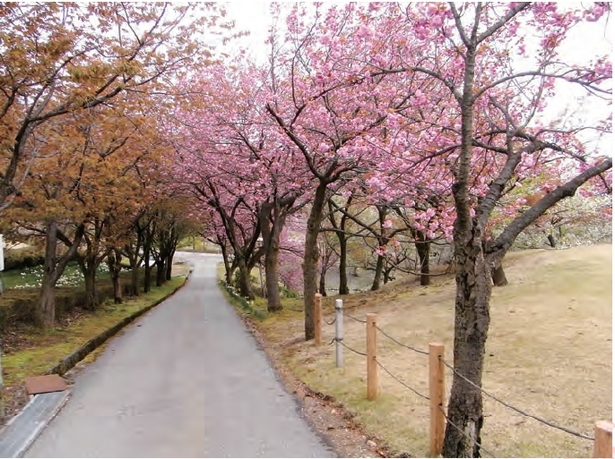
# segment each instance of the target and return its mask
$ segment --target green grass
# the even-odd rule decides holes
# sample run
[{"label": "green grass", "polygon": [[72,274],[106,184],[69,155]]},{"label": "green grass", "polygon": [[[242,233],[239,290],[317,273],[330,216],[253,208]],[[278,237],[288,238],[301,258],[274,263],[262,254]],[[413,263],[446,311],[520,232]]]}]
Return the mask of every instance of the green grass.
[{"label": "green grass", "polygon": [[[36,288],[40,287],[43,275],[43,266],[35,266],[37,267],[27,268],[20,270],[12,270],[0,272],[0,278],[5,290],[20,288]],[[83,276],[77,263],[70,263],[66,268],[58,283],[58,287],[67,286],[78,286],[83,284]],[[98,276],[102,276],[107,273],[107,269],[106,265],[101,265],[98,270]]]},{"label": "green grass", "polygon": [[266,299],[261,298],[257,298],[251,301],[239,295],[232,286],[227,285],[224,281],[220,281],[219,284],[222,291],[226,299],[237,308],[257,319],[262,320],[268,316]]}]

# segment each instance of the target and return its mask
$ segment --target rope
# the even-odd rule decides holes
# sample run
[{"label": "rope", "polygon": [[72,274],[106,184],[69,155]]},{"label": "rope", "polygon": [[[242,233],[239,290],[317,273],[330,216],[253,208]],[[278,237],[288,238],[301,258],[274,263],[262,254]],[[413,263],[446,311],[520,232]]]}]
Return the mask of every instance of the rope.
[{"label": "rope", "polygon": [[367,356],[367,354],[356,350],[350,347],[344,343],[342,339],[340,339],[334,338],[334,341],[336,341],[346,348],[355,353],[362,356]]},{"label": "rope", "polygon": [[380,327],[376,326],[377,330],[379,331],[385,336],[400,346],[404,347],[422,355],[429,355],[429,352],[421,350],[415,348],[400,342],[380,328]]},{"label": "rope", "polygon": [[451,370],[455,374],[472,386],[499,403],[516,412],[524,416],[532,418],[539,422],[554,428],[586,440],[594,440],[594,438],[584,434],[575,431],[565,427],[560,426],[537,416],[526,412],[507,403],[480,387],[460,373],[452,366],[442,359],[441,360],[445,366]]},{"label": "rope", "polygon": [[390,376],[399,383],[416,394],[417,395],[427,400],[430,398],[422,394],[410,386],[393,374],[376,359],[376,362],[380,368],[381,368]]},{"label": "rope", "polygon": [[471,441],[483,451],[493,458],[500,457],[502,457],[498,455],[493,453],[486,449],[478,442],[473,438],[469,436],[459,427],[451,421],[444,410],[441,405],[439,405],[439,409],[443,414],[448,423],[461,433],[464,437],[468,438]]},{"label": "rope", "polygon": [[333,320],[330,322],[329,323],[326,319],[324,320],[327,325],[332,325],[336,322],[336,318],[338,317],[334,316]]},{"label": "rope", "polygon": [[366,323],[366,320],[364,320],[356,318],[345,312],[343,312],[343,315],[351,319],[360,323]]}]

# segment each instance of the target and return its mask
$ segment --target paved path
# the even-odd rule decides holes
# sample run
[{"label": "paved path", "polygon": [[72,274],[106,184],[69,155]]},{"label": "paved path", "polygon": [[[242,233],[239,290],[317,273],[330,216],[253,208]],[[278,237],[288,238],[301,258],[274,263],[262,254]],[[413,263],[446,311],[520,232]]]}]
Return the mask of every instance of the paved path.
[{"label": "paved path", "polygon": [[69,402],[26,453],[26,457],[331,457],[332,453],[308,427],[300,416],[296,402],[281,386],[262,351],[218,290],[215,281],[215,267],[220,258],[199,254],[185,255],[196,265],[188,284],[171,298],[143,317],[110,343],[103,354],[77,377]]}]

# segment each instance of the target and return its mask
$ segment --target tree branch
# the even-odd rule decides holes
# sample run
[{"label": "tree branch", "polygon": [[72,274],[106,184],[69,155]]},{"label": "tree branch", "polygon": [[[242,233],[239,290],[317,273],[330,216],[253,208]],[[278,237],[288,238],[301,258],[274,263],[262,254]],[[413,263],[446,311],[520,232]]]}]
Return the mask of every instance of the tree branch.
[{"label": "tree branch", "polygon": [[497,238],[493,243],[487,245],[486,253],[496,258],[504,256],[506,252],[512,245],[517,237],[520,233],[559,201],[567,197],[572,197],[578,188],[590,179],[604,172],[612,167],[612,159],[608,158],[600,163],[586,170],[569,181],[550,192],[538,201],[529,209],[513,220]]}]

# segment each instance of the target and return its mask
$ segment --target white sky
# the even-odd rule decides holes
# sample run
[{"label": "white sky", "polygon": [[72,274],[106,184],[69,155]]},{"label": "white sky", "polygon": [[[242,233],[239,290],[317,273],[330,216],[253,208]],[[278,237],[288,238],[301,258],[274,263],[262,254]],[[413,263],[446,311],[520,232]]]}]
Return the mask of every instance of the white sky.
[{"label": "white sky", "polygon": [[229,19],[235,19],[237,30],[245,30],[250,32],[250,37],[242,37],[241,43],[254,54],[254,57],[258,60],[265,58],[267,49],[264,43],[267,38],[268,31],[271,24],[271,18],[269,12],[269,8],[270,2],[260,1],[233,1],[225,4]]}]

